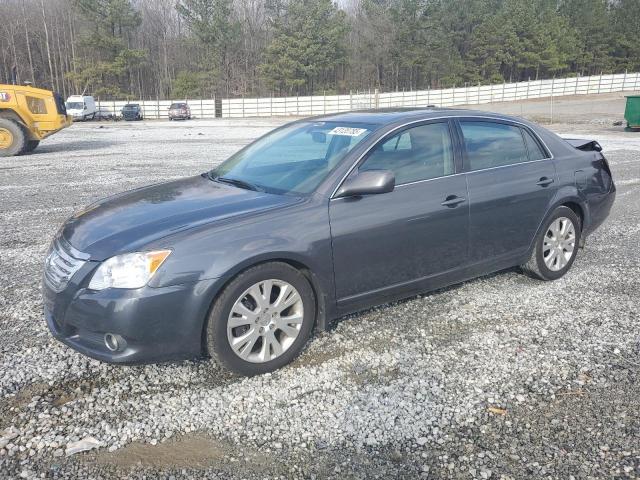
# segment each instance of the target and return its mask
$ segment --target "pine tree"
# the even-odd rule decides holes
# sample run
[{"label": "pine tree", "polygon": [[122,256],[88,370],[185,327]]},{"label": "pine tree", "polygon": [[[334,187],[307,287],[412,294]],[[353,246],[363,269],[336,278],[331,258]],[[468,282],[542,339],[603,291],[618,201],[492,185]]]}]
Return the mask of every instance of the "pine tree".
[{"label": "pine tree", "polygon": [[75,0],[75,4],[81,14],[91,25],[91,30],[81,37],[81,44],[88,53],[75,72],[68,73],[68,77],[81,86],[83,91],[78,93],[85,93],[91,87],[92,95],[121,97],[134,92],[133,70],[141,65],[145,57],[145,51],[128,47],[129,35],[140,25],[141,19],[139,14],[128,0]]},{"label": "pine tree", "polygon": [[274,36],[265,53],[265,59],[260,67],[260,71],[267,85],[274,90],[290,93],[313,93],[316,82],[320,82],[324,86],[331,86],[334,77],[333,70],[346,59],[346,50],[345,39],[347,28],[344,11],[338,10],[330,0],[301,0],[288,3],[283,13],[281,4],[275,4],[279,9],[273,17]]},{"label": "pine tree", "polygon": [[200,46],[204,48],[204,55],[199,67],[201,73],[200,78],[210,77],[208,83],[212,88],[212,94],[218,93],[222,90],[229,95],[231,88],[229,84],[230,72],[234,44],[240,35],[239,24],[232,18],[232,0],[180,0],[176,6],[178,13],[184,18],[199,42]]}]

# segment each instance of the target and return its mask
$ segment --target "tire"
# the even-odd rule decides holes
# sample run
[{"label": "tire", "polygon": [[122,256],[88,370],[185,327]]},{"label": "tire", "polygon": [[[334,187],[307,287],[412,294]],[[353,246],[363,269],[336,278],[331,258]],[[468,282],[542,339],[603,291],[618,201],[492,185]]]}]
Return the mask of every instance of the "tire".
[{"label": "tire", "polygon": [[[250,376],[271,372],[289,363],[302,351],[312,332],[316,314],[316,299],[308,280],[301,272],[286,263],[272,262],[252,267],[235,277],[224,289],[212,306],[208,319],[205,340],[208,352],[212,359],[228,369],[238,374]],[[258,297],[249,290],[263,294],[268,287],[259,288],[272,282],[270,299],[262,298],[262,306],[256,301]],[[232,339],[236,339],[236,349],[231,346]],[[231,311],[243,311],[242,317]],[[227,326],[233,318],[235,326]],[[249,340],[241,340],[246,336]]]},{"label": "tire", "polygon": [[28,140],[25,148],[23,152],[24,153],[29,153],[34,151],[38,146],[40,142],[39,140]]},{"label": "tire", "polygon": [[556,280],[565,275],[575,260],[580,243],[581,233],[581,221],[574,211],[567,207],[561,205],[547,219],[537,236],[528,262],[520,267],[523,272],[534,278],[546,281]]},{"label": "tire", "polygon": [[27,137],[23,128],[17,123],[11,120],[3,118],[0,118],[0,157],[6,157],[20,155],[25,150],[27,143]]}]

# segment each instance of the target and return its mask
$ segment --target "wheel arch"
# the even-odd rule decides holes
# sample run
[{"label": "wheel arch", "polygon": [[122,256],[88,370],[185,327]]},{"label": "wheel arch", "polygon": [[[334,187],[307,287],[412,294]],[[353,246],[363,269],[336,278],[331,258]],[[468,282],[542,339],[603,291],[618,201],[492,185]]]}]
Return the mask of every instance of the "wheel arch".
[{"label": "wheel arch", "polygon": [[23,128],[27,126],[25,122],[19,114],[12,109],[9,109],[3,108],[1,109],[0,110],[0,118],[11,120],[17,123],[23,127]]},{"label": "wheel arch", "polygon": [[580,220],[581,224],[581,230],[584,224],[585,218],[585,212],[583,208],[579,202],[573,200],[569,200],[557,206],[565,206],[569,208],[577,215]]},{"label": "wheel arch", "polygon": [[[539,235],[541,230],[549,218],[558,207],[565,206],[569,208],[579,217],[581,224],[581,232],[584,232],[586,226],[589,222],[589,212],[588,205],[584,200],[580,198],[576,190],[572,189],[567,191],[559,190],[542,218],[534,235],[530,242],[527,252],[527,259],[535,245],[535,242]],[[585,236],[581,234],[580,242],[580,246],[584,247]]]},{"label": "wheel arch", "polygon": [[23,130],[28,140],[40,140],[33,135],[31,130],[28,126],[26,121],[14,110],[10,108],[2,108],[0,111],[0,118],[13,121]]},{"label": "wheel arch", "polygon": [[203,319],[201,331],[201,346],[203,355],[207,353],[206,340],[206,334],[210,313],[215,303],[229,283],[239,275],[251,268],[268,263],[285,263],[301,272],[309,282],[313,292],[316,305],[316,315],[314,320],[315,330],[324,331],[328,329],[329,322],[333,316],[334,309],[331,304],[333,297],[329,293],[329,289],[315,274],[308,261],[297,255],[274,254],[269,256],[260,256],[245,260],[230,270],[215,284],[214,291],[208,297],[209,304]]}]

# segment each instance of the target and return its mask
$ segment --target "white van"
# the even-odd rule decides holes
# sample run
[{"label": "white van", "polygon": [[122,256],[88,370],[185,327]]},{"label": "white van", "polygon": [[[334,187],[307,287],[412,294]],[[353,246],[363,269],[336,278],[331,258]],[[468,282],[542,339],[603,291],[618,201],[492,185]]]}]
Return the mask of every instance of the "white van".
[{"label": "white van", "polygon": [[96,114],[96,106],[94,97],[90,96],[72,95],[67,99],[66,104],[67,113],[72,116],[74,120],[82,120],[93,119]]}]

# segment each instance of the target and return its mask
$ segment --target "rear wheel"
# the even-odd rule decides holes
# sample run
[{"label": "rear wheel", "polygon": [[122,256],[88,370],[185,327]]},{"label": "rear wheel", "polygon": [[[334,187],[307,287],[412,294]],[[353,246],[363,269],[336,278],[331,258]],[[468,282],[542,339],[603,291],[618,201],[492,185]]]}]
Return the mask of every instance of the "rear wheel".
[{"label": "rear wheel", "polygon": [[212,358],[234,372],[248,376],[270,372],[291,362],[302,350],[310,336],[315,319],[316,307],[313,291],[308,281],[302,273],[285,263],[275,262],[256,266],[242,273],[229,283],[214,304],[209,316],[206,335],[208,351]]},{"label": "rear wheel", "polygon": [[529,261],[521,267],[524,272],[535,278],[548,281],[560,278],[571,268],[577,254],[581,233],[581,221],[574,211],[567,207],[562,206],[557,208],[545,223],[537,238]]},{"label": "rear wheel", "polygon": [[40,142],[39,140],[28,140],[24,150],[24,153],[28,153],[34,151],[38,146]]},{"label": "rear wheel", "polygon": [[0,157],[7,157],[21,154],[25,149],[27,142],[27,137],[22,127],[14,121],[8,119],[0,118]]}]

